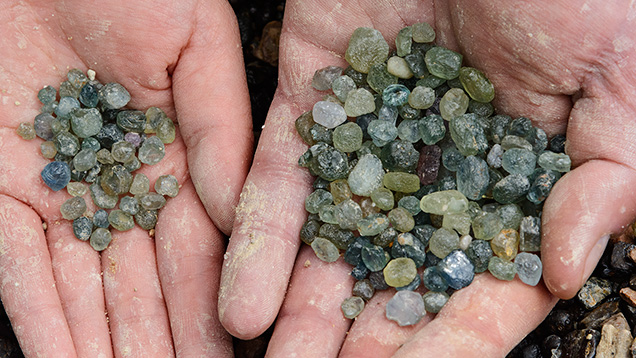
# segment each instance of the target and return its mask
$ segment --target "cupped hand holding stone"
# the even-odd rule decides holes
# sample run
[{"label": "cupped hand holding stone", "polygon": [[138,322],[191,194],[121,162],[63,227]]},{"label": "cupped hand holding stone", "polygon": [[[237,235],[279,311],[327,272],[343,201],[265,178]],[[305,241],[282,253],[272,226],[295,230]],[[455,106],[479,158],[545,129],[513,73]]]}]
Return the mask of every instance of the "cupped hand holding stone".
[{"label": "cupped hand holding stone", "polygon": [[[0,296],[26,357],[109,357],[232,356],[231,339],[219,323],[216,306],[220,267],[225,245],[222,232],[229,233],[238,197],[251,155],[251,122],[237,27],[230,6],[224,1],[191,2],[149,1],[102,1],[90,4],[84,1],[3,1],[0,5],[0,104],[1,143],[0,148]],[[139,169],[150,177],[151,186],[160,174],[174,174],[182,186],[178,196],[170,199],[160,212],[154,239],[138,226],[128,232],[113,231],[113,243],[101,254],[74,237],[70,222],[61,218],[60,205],[71,196],[64,190],[53,192],[40,179],[40,171],[49,161],[40,155],[40,139],[25,141],[15,133],[20,122],[31,121],[41,108],[36,95],[45,84],[58,87],[70,68],[94,69],[100,82],[121,82],[133,96],[129,107],[142,110],[156,105],[178,122],[177,139],[166,147],[166,156],[159,164]]]},{"label": "cupped hand holding stone", "polygon": [[[291,1],[287,3],[281,46],[279,86],[242,193],[224,267],[219,296],[219,311],[222,323],[232,334],[245,339],[259,335],[277,319],[268,354],[273,357],[298,355],[306,357],[355,356],[424,356],[439,357],[502,356],[543,320],[558,298],[571,298],[594,269],[610,233],[617,232],[636,216],[636,145],[632,138],[636,130],[635,73],[636,7],[599,1],[560,1],[548,3],[521,3],[513,1],[404,1],[365,1],[352,3]],[[347,66],[343,56],[353,29],[364,26],[377,28],[391,44],[402,27],[425,20],[437,30],[437,43],[463,53],[465,63],[483,70],[496,87],[495,105],[499,113],[529,117],[549,134],[567,133],[567,150],[576,168],[557,183],[544,208],[542,256],[546,281],[533,288],[518,281],[500,282],[488,274],[479,275],[471,286],[456,292],[435,319],[429,314],[415,326],[400,327],[384,318],[384,308],[392,293],[378,292],[354,322],[343,318],[339,304],[350,295],[354,280],[349,275],[351,267],[340,260],[329,265],[317,259],[309,246],[300,247],[299,230],[306,217],[303,200],[311,190],[312,177],[296,161],[307,148],[293,128],[295,119],[323,96],[310,86],[314,71],[329,65]]]}]

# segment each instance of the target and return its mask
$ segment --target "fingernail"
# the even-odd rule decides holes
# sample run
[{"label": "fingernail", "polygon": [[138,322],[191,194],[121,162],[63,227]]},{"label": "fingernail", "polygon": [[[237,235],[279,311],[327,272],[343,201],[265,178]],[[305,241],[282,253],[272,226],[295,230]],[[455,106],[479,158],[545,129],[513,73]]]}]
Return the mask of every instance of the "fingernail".
[{"label": "fingernail", "polygon": [[583,274],[585,279],[589,277],[597,265],[599,260],[601,257],[604,251],[610,236],[609,234],[601,237],[591,249],[587,257]]}]

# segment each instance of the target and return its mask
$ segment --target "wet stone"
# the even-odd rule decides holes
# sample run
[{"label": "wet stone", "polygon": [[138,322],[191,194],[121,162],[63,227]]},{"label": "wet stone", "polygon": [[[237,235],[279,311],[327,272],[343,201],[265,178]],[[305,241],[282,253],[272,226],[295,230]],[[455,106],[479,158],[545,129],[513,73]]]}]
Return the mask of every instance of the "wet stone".
[{"label": "wet stone", "polygon": [[134,216],[135,220],[140,227],[145,230],[150,230],[154,228],[157,222],[157,217],[158,215],[157,210],[148,210],[140,208],[137,214]]},{"label": "wet stone", "polygon": [[381,63],[387,60],[389,52],[389,48],[388,44],[379,31],[374,29],[362,27],[355,29],[349,41],[348,47],[345,53],[345,60],[357,71],[363,73],[368,73],[371,66],[375,64]]},{"label": "wet stone", "polygon": [[122,163],[129,162],[135,154],[135,148],[133,144],[124,140],[114,143],[111,149],[111,153],[113,160]]},{"label": "wet stone", "polygon": [[118,199],[119,199],[117,195],[110,195],[104,192],[101,185],[96,182],[89,186],[89,190],[91,194],[91,197],[96,206],[105,209],[112,209],[116,206]]},{"label": "wet stone", "polygon": [[42,179],[46,185],[54,191],[58,191],[64,188],[69,183],[71,175],[71,171],[69,165],[62,162],[55,161],[46,165],[42,171],[41,174]]},{"label": "wet stone", "polygon": [[430,291],[423,295],[422,298],[423,299],[426,312],[433,313],[435,314],[440,312],[444,305],[446,304],[450,297],[446,292],[436,292]]},{"label": "wet stone", "polygon": [[72,197],[62,204],[63,205],[59,208],[63,218],[67,220],[74,220],[78,218],[83,215],[86,211],[86,204],[83,198],[79,197]]},{"label": "wet stone", "polygon": [[106,108],[111,109],[118,109],[124,107],[130,101],[131,97],[129,93],[121,84],[117,83],[106,83],[99,91],[99,100]]},{"label": "wet stone", "polygon": [[141,206],[142,207],[147,210],[157,210],[163,207],[166,203],[166,199],[161,194],[153,193],[147,193],[145,194],[141,194],[137,196],[137,198]]},{"label": "wet stone", "polygon": [[596,350],[600,337],[600,332],[592,329],[584,329],[579,330],[575,330],[571,332],[564,337],[563,347],[562,348],[564,357],[572,357],[591,358],[596,356]]},{"label": "wet stone", "polygon": [[134,215],[138,213],[139,209],[139,204],[136,198],[129,196],[125,196],[123,197],[122,197],[119,203],[119,207],[123,212],[128,214],[130,215]]},{"label": "wet stone", "polygon": [[542,263],[540,259],[537,255],[524,252],[520,252],[516,257],[514,262],[517,273],[522,282],[528,285],[532,286],[536,286],[541,278],[542,270]]},{"label": "wet stone", "polygon": [[590,309],[594,307],[612,293],[612,285],[610,281],[597,277],[591,277],[583,286],[579,291],[577,297],[582,304],[588,309]]},{"label": "wet stone", "polygon": [[494,98],[495,92],[492,84],[485,75],[484,73],[477,69],[469,67],[462,67],[459,71],[459,78],[463,87],[473,100],[484,103],[492,101]]},{"label": "wet stone", "polygon": [[387,263],[383,270],[385,281],[390,287],[400,287],[405,286],[412,282],[417,275],[417,269],[413,260],[405,257],[402,257],[393,259]]},{"label": "wet stone", "polygon": [[458,88],[453,88],[446,92],[442,98],[439,107],[442,118],[448,121],[454,118],[463,114],[467,111],[469,103],[469,98],[462,89]]},{"label": "wet stone", "polygon": [[17,134],[21,137],[26,140],[31,140],[35,138],[36,136],[36,132],[34,128],[32,123],[28,122],[23,122],[21,123],[20,123],[17,129]]},{"label": "wet stone", "polygon": [[53,141],[56,147],[58,153],[67,156],[72,157],[78,152],[80,148],[80,144],[78,138],[74,135],[68,132],[59,132],[55,137]]},{"label": "wet stone", "polygon": [[112,240],[111,233],[107,229],[103,228],[98,228],[93,231],[90,237],[90,245],[97,251],[101,251],[105,250]]},{"label": "wet stone", "polygon": [[312,81],[312,86],[317,90],[321,91],[325,91],[331,89],[333,81],[337,78],[343,73],[343,69],[339,67],[335,66],[327,66],[327,67],[317,70],[314,74]]},{"label": "wet stone", "polygon": [[437,267],[438,267],[442,276],[452,289],[460,289],[469,285],[473,281],[474,275],[474,266],[466,254],[461,250],[454,250],[441,260]]},{"label": "wet stone", "polygon": [[398,291],[386,305],[386,315],[387,319],[395,321],[401,326],[413,325],[419,322],[426,312],[425,311],[425,305],[421,295],[419,293],[411,291]]},{"label": "wet stone", "polygon": [[408,63],[404,58],[396,56],[392,56],[387,62],[387,71],[391,74],[399,78],[403,79],[407,79],[412,78],[414,74],[411,70]]},{"label": "wet stone", "polygon": [[92,220],[84,216],[79,217],[73,220],[73,232],[76,238],[83,241],[88,241],[92,233],[93,225]]},{"label": "wet stone", "polygon": [[466,251],[468,257],[474,265],[474,269],[475,273],[480,273],[486,271],[488,268],[491,257],[493,257],[493,252],[489,242],[482,240],[473,240]]},{"label": "wet stone", "polygon": [[54,134],[52,128],[51,129],[52,121],[56,118],[47,113],[40,113],[35,117],[33,126],[35,131],[35,134],[46,141],[50,141],[54,138]]},{"label": "wet stone", "polygon": [[536,217],[528,216],[522,219],[519,227],[520,241],[520,250],[530,252],[536,252],[540,251],[541,245],[541,238],[540,231],[541,225],[540,218]]},{"label": "wet stone", "polygon": [[337,247],[330,241],[324,238],[320,237],[316,237],[311,244],[311,246],[315,253],[318,258],[323,261],[328,262],[333,262],[337,260],[339,256],[339,251]]},{"label": "wet stone", "polygon": [[425,62],[430,73],[435,76],[448,80],[458,77],[462,61],[462,55],[451,50],[441,47],[434,47],[425,53]]},{"label": "wet stone", "polygon": [[138,158],[141,163],[152,165],[157,164],[165,155],[165,147],[163,143],[160,139],[154,136],[145,140],[139,149]]},{"label": "wet stone", "polygon": [[50,86],[47,85],[40,90],[39,91],[37,96],[41,103],[45,104],[49,104],[54,102],[56,98],[56,95],[57,91],[54,87]]},{"label": "wet stone", "polygon": [[446,131],[443,118],[439,115],[432,114],[424,118],[419,121],[419,129],[422,140],[426,145],[431,145],[435,144],[445,137]]},{"label": "wet stone", "polygon": [[507,281],[513,280],[516,273],[516,269],[515,264],[498,256],[493,256],[490,260],[488,265],[488,269],[491,274],[496,278],[500,280]]},{"label": "wet stone", "polygon": [[440,273],[439,268],[435,266],[432,266],[425,269],[422,274],[422,282],[426,288],[430,291],[437,292],[443,292],[447,290],[449,286]]},{"label": "wet stone", "polygon": [[361,313],[364,308],[365,303],[361,297],[353,296],[345,299],[341,305],[341,309],[345,318],[352,319],[356,317]]}]

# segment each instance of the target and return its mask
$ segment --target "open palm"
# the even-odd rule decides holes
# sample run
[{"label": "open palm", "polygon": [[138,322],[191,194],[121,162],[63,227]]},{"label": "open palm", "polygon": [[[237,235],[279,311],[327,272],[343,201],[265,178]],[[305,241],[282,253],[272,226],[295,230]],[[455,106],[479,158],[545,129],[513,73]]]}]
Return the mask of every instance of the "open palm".
[{"label": "open palm", "polygon": [[[229,234],[239,193],[251,153],[251,122],[238,36],[232,10],[225,1],[187,2],[114,0],[91,3],[84,1],[3,1],[0,5],[0,47],[4,50],[0,63],[0,132],[0,295],[26,356],[85,357],[135,356],[140,357],[199,356],[231,356],[231,339],[219,324],[215,305],[224,244],[222,231]],[[125,232],[113,231],[113,243],[100,254],[73,236],[70,222],[61,219],[60,206],[69,196],[65,190],[51,192],[38,176],[47,161],[39,153],[40,140],[24,141],[14,132],[20,122],[32,120],[41,106],[35,94],[45,85],[59,86],[69,68],[94,69],[100,82],[121,82],[133,96],[129,107],[144,110],[153,105],[161,108],[178,121],[177,140],[166,147],[166,157],[158,165],[141,167],[153,183],[160,174],[174,174],[182,186],[179,194],[161,210],[153,239],[139,227]]]},{"label": "open palm", "polygon": [[[400,0],[380,2],[288,1],[281,43],[280,84],[239,203],[235,224],[222,274],[219,308],[222,323],[232,334],[245,338],[256,336],[278,318],[268,353],[271,357],[300,355],[305,357],[419,355],[435,357],[502,356],[546,316],[556,299],[548,290],[560,297],[572,297],[594,268],[609,235],[630,221],[636,214],[636,146],[630,137],[634,132],[634,71],[635,9],[622,5],[610,5],[600,1],[515,2],[511,1],[422,1]],[[330,65],[347,66],[342,57],[353,29],[363,26],[377,28],[391,44],[402,27],[424,20],[437,30],[437,43],[464,53],[464,63],[484,70],[497,88],[495,104],[500,113],[528,116],[550,135],[567,132],[567,150],[578,168],[565,176],[555,187],[543,210],[543,253],[546,286],[528,287],[519,281],[501,282],[488,275],[479,275],[471,286],[455,293],[434,321],[430,314],[414,327],[400,327],[384,318],[384,307],[392,293],[379,291],[353,323],[343,318],[338,305],[351,294],[350,267],[340,260],[332,264],[322,263],[307,246],[299,248],[298,232],[305,218],[304,199],[311,189],[311,176],[296,163],[306,147],[294,129],[294,120],[323,96],[309,86],[314,70]]]}]

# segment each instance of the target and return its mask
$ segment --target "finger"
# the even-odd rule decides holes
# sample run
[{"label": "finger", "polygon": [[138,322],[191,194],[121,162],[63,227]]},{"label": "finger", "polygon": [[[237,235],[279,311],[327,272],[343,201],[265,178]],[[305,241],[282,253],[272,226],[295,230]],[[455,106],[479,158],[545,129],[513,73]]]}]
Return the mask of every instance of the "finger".
[{"label": "finger", "polygon": [[168,310],[174,343],[177,357],[232,357],[232,343],[231,338],[221,325],[218,318],[217,308],[218,290],[224,245],[223,237],[213,224],[202,206],[190,181],[183,184],[177,197],[170,199],[161,211],[161,220],[157,225],[155,237],[159,275]]},{"label": "finger", "polygon": [[52,272],[51,263],[40,218],[29,206],[9,197],[0,195],[0,298],[10,319],[23,352],[27,356],[50,357],[75,357],[76,353],[69,328],[60,302]]},{"label": "finger", "polygon": [[340,305],[344,299],[351,296],[351,291],[354,280],[349,274],[351,268],[341,259],[333,263],[326,263],[318,259],[309,247],[305,246],[301,250],[294,268],[294,275],[290,283],[289,290],[276,322],[276,325],[267,350],[267,357],[291,357],[295,356],[310,357],[336,357],[350,325],[351,320],[345,319],[340,309]]},{"label": "finger", "polygon": [[586,163],[562,178],[555,186],[544,207],[543,221],[542,257],[544,264],[544,277],[546,284],[555,295],[565,299],[573,297],[592,272],[605,249],[610,233],[618,232],[636,216],[636,172],[631,168],[612,162],[596,160]]},{"label": "finger", "polygon": [[148,232],[136,226],[131,230],[124,232],[111,230],[113,239],[109,246],[102,254],[102,266],[106,303],[112,334],[115,356],[120,357],[132,356],[139,357],[174,357],[174,352],[168,317],[157,272],[157,265],[153,238],[149,237]]},{"label": "finger", "polygon": [[78,356],[85,357],[112,357],[112,346],[107,319],[102,282],[100,256],[88,243],[79,241],[73,234],[71,223],[65,220],[55,220],[48,225],[47,233],[55,281],[55,286],[59,294]]},{"label": "finger", "polygon": [[475,280],[469,287],[455,292],[439,314],[400,348],[393,357],[503,357],[534,328],[540,324],[557,301],[543,285],[534,287],[523,284],[517,279],[510,282],[501,282],[489,274],[477,275]]},{"label": "finger", "polygon": [[253,137],[251,125],[250,106],[239,36],[235,15],[227,2],[223,1],[200,2],[196,10],[196,27],[175,68],[173,79],[174,100],[180,126],[188,151],[188,159],[193,183],[205,207],[216,226],[229,235],[233,224],[235,208],[250,164]]},{"label": "finger", "polygon": [[365,307],[361,314],[357,317],[352,326],[341,351],[340,357],[358,357],[362,356],[385,357],[390,357],[412,336],[435,317],[431,314],[426,314],[417,324],[410,326],[400,326],[395,322],[386,318],[386,305],[396,292],[394,289],[390,289],[377,292]]}]

